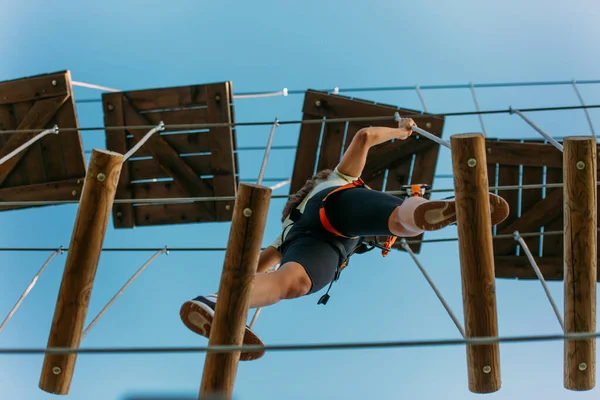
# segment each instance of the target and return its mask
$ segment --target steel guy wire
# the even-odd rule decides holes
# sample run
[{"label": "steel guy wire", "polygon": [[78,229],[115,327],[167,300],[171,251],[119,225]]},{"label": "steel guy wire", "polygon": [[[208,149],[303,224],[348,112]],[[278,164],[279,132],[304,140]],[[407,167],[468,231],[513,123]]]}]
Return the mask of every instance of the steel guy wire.
[{"label": "steel guy wire", "polygon": [[219,345],[192,347],[116,347],[94,348],[0,348],[0,355],[62,354],[117,354],[134,353],[138,354],[175,353],[202,353],[206,352],[221,353],[267,351],[296,351],[319,350],[340,350],[427,347],[467,345],[473,346],[506,343],[518,343],[567,340],[582,340],[600,338],[600,332],[583,332],[581,333],[507,336],[491,337],[476,337],[456,339],[431,339],[396,341],[329,343],[298,344],[260,345]]},{"label": "steel guy wire", "polygon": [[[573,80],[567,81],[535,81],[495,83],[444,84],[438,85],[431,84],[425,85],[418,85],[420,90],[438,90],[479,88],[497,88],[520,87],[558,86],[571,85]],[[330,89],[285,89],[278,91],[252,91],[235,93],[233,97],[244,98],[251,98],[277,96],[300,95],[305,94],[307,90],[314,90],[328,93]],[[408,85],[404,86],[387,86],[357,87],[337,88],[337,93],[368,92],[403,91],[410,91],[415,90],[415,85]],[[96,89],[110,91],[114,91],[117,89],[107,88],[102,86],[86,84],[76,82],[81,86],[87,85]],[[600,80],[581,80],[576,83],[582,85],[600,84]],[[78,103],[90,103],[101,102],[100,98],[96,99],[83,99],[75,101]]]},{"label": "steel guy wire", "polygon": [[[114,204],[161,204],[191,202],[224,201],[233,201],[237,198],[234,196],[221,196],[219,197],[195,197],[151,198],[129,199],[115,199]],[[35,206],[58,205],[78,204],[80,200],[66,200],[12,201],[0,202],[0,207],[19,206]],[[512,185],[502,186],[491,186],[487,189],[494,191],[528,189],[555,188],[561,188],[565,184],[559,183],[548,183],[546,184]],[[451,193],[455,190],[449,187],[444,189],[431,189],[427,193]],[[394,195],[401,195],[405,192],[397,189],[392,191],[383,191],[383,193]],[[273,195],[270,199],[288,199],[291,195]],[[280,184],[288,183],[288,179]],[[280,187],[278,183],[274,188]]]},{"label": "steel guy wire", "polygon": [[[279,125],[292,125],[315,124],[349,122],[369,122],[394,120],[394,115],[376,117],[372,116],[302,120],[297,120],[279,121]],[[212,123],[184,124],[173,124],[165,125],[165,129],[175,130],[196,129],[219,127],[250,126],[263,126],[272,125],[273,121],[256,121],[254,122]],[[425,114],[415,111],[416,114],[406,116],[414,119],[429,118],[436,118],[462,116],[496,114],[510,114],[516,111],[511,108],[507,109],[503,109],[480,111],[454,112]],[[61,131],[70,132],[121,130],[125,129],[130,130],[146,130],[154,128],[156,125],[133,125],[129,126],[78,127],[64,128],[60,127]],[[588,105],[527,108],[520,108],[520,112],[565,111],[570,110],[591,109],[600,108],[600,104]],[[32,129],[24,129],[20,130],[0,130],[0,134],[34,133],[40,131]]]},{"label": "steel guy wire", "polygon": [[[221,252],[226,251],[226,247],[172,247],[168,246],[169,252],[196,252],[200,251]],[[164,248],[148,247],[112,247],[108,248],[102,248],[101,251],[106,252],[136,252],[141,251],[145,252],[150,251],[155,252],[160,251]],[[27,252],[42,251],[46,252],[55,250],[55,247],[0,247],[0,251],[9,252]],[[425,239],[419,240],[406,240],[406,244],[421,244],[432,243],[455,242],[459,241],[457,237],[452,237],[448,238]],[[559,230],[558,231],[532,232],[520,233],[520,237],[531,237],[552,236],[563,235],[565,231]],[[497,234],[492,236],[492,240],[514,239],[513,234]],[[396,247],[391,250],[402,251]],[[64,248],[63,251],[69,251],[69,248]],[[265,248],[261,248],[263,251]]]}]

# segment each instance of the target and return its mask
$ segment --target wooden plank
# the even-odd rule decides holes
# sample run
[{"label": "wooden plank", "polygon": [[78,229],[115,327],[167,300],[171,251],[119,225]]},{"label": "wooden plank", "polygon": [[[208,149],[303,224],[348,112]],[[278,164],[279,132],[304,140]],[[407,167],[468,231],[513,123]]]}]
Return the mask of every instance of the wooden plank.
[{"label": "wooden plank", "polygon": [[518,166],[520,165],[534,167],[541,167],[545,166],[557,168],[562,168],[562,153],[551,144],[537,143],[522,143],[514,141],[495,141],[489,138],[486,142],[488,163],[496,163],[508,166]]},{"label": "wooden plank", "polygon": [[324,123],[324,127],[322,136],[318,162],[317,165],[317,172],[326,169],[334,169],[341,160],[342,147],[346,128],[346,122],[336,122],[334,123]]},{"label": "wooden plank", "polygon": [[[503,232],[505,227],[510,226],[514,221],[518,219],[519,211],[519,190],[498,190],[498,195],[503,198],[508,202],[510,209],[508,217],[501,223],[496,226],[496,232]],[[519,184],[520,172],[518,166],[506,165],[498,165],[498,186],[510,186]],[[494,250],[496,255],[516,255],[516,252],[518,243],[510,237],[509,239],[497,239],[494,244]],[[489,163],[495,162],[489,158],[489,142],[486,142],[486,157]]]},{"label": "wooden plank", "polygon": [[[0,82],[0,104],[10,104],[27,101],[44,99],[57,96],[62,97],[69,94],[70,81],[68,80],[66,72],[57,73],[17,79],[8,81]],[[57,83],[54,86],[53,82]]]},{"label": "wooden plank", "polygon": [[[157,182],[148,182],[130,183],[130,185],[134,199],[159,198],[176,198],[189,197],[186,191],[174,181],[161,181]],[[215,181],[211,178],[203,179],[207,187],[212,187]],[[213,196],[205,196],[209,198]]]},{"label": "wooden plank", "polygon": [[[210,128],[209,138],[211,157],[211,168],[214,181],[213,188],[215,197],[232,196],[236,196],[237,188],[235,182],[235,168],[233,156],[233,142],[231,129],[230,125],[225,127],[216,127]],[[230,108],[231,100],[229,96],[230,92],[229,83],[215,84],[206,86],[206,93],[208,108],[208,116],[210,123],[231,123]],[[216,221],[231,221],[235,201],[218,201],[215,203]]]},{"label": "wooden plank", "polygon": [[[145,144],[153,157],[161,166],[175,181],[186,193],[186,197],[206,197],[213,196],[213,190],[201,179],[195,175],[193,171],[163,139],[161,135],[152,135]],[[149,125],[149,122],[132,107],[127,101],[123,101],[123,107],[126,125]],[[206,212],[215,213],[214,205],[207,204],[207,202],[199,202],[195,204],[200,212]],[[131,132],[139,141],[144,136],[146,132],[135,130]]]},{"label": "wooden plank", "polygon": [[[498,229],[498,235],[512,234],[515,230],[523,233],[534,232],[548,220],[552,220],[562,214],[563,210],[562,203],[562,194],[555,191],[545,198],[534,204],[529,210],[521,215],[521,217]],[[503,239],[501,240],[496,240],[495,247],[498,255],[512,255],[506,253],[511,252],[516,243],[513,238],[511,243]]]},{"label": "wooden plank", "polygon": [[[121,93],[104,93],[102,97],[104,109],[104,124],[108,127],[125,126],[125,121],[123,106],[123,99]],[[133,205],[130,203],[115,203],[113,206],[113,224],[115,228],[133,228],[135,225]],[[106,147],[110,150],[124,155],[131,148],[127,146],[126,138],[127,134],[125,129],[108,129],[106,132]],[[130,162],[126,162],[121,171],[120,178],[117,186],[116,197],[119,199],[133,199],[133,192],[130,186],[130,182],[132,178],[132,174]]]},{"label": "wooden plank", "polygon": [[[80,196],[83,183],[83,179],[69,179],[69,180],[50,182],[40,184],[23,186],[0,189],[0,202],[17,201],[56,201],[77,200]],[[19,209],[42,206],[36,206],[22,205],[24,206],[0,206],[0,211]]]},{"label": "wooden plank", "polygon": [[[26,170],[24,174],[18,173],[12,173],[8,175],[4,182],[0,184],[0,187],[13,187],[26,185],[27,183]],[[19,121],[18,117],[15,114],[15,108],[13,104],[9,105],[5,105],[8,110],[6,125],[11,127],[9,129],[13,130],[17,128]],[[5,137],[3,145],[4,147],[13,134],[6,134],[1,136]],[[17,171],[20,167],[16,167]]]},{"label": "wooden plank", "polygon": [[[208,123],[208,112],[207,108],[196,108],[192,109],[185,109],[160,112],[142,113],[145,117],[158,124],[158,122],[163,121],[165,125],[196,124],[204,124]],[[170,128],[167,126],[163,132],[171,132],[175,131],[190,130],[187,128]]]},{"label": "wooden plank", "polygon": [[[134,207],[135,226],[151,226],[173,224],[197,223],[210,222],[214,222],[214,217],[213,213],[201,210],[199,211],[195,203],[179,203],[175,204],[143,205]],[[210,207],[214,207],[215,201],[211,202],[206,202]]]},{"label": "wooden plank", "polygon": [[[67,100],[68,96],[61,96],[37,101],[35,105],[30,109],[27,115],[19,124],[17,129],[37,129],[43,130],[46,125],[62,105]],[[9,153],[36,135],[38,133],[23,133],[11,135],[0,152],[0,158]],[[0,187],[26,153],[26,149],[0,166]]]},{"label": "wooden plank", "polygon": [[[190,154],[205,153],[210,152],[210,144],[208,131],[204,132],[200,132],[177,134],[163,134],[159,136],[180,155]],[[135,153],[134,158],[152,156],[145,144]],[[138,142],[137,138],[133,137],[127,137],[126,140],[128,150],[134,147]]]},{"label": "wooden plank", "polygon": [[[169,178],[169,176],[154,159],[146,159],[142,160],[134,160],[130,161],[131,172],[130,179],[132,181],[154,179]],[[211,165],[211,159],[210,155],[199,155],[197,156],[186,156],[182,157],[185,163],[199,176],[204,176],[212,174]]]},{"label": "wooden plank", "polygon": [[[37,141],[21,152],[22,153],[21,160],[16,163],[11,175],[18,178],[18,185],[38,184],[46,181],[45,161],[43,157],[40,141]],[[26,118],[29,112],[35,105],[35,101],[29,101],[27,102],[21,102],[13,105],[14,114],[17,125]],[[31,135],[33,138],[37,133]],[[50,119],[47,124],[50,125]]]},{"label": "wooden plank", "polygon": [[[428,150],[433,147],[438,146],[432,141],[425,139],[416,139],[411,137],[403,141],[397,140],[391,143],[385,143],[375,147],[370,150],[365,168],[363,170],[363,177],[368,179],[377,175],[383,175],[387,169],[394,169],[400,165],[405,165],[407,159],[411,160],[409,167],[412,162],[413,155]],[[410,169],[406,170],[406,177],[405,182],[409,181],[408,176]]]},{"label": "wooden plank", "polygon": [[310,90],[306,92],[303,113],[310,114],[318,117],[339,118],[372,116],[376,117],[385,116],[390,116],[390,121],[384,120],[375,122],[379,126],[398,127],[397,122],[392,119],[393,115],[397,111],[401,112],[402,116],[421,114],[420,112],[414,110],[402,109],[388,105],[378,104],[364,100],[335,95]]},{"label": "wooden plank", "polygon": [[[14,124],[12,117],[12,113],[11,109],[9,105],[4,105],[0,104],[0,130],[13,130],[17,127]],[[6,134],[0,134],[0,148],[2,148],[8,139],[10,135]]]},{"label": "wooden plank", "polygon": [[[564,251],[564,234],[556,235],[543,236],[542,253],[543,257],[563,257]],[[562,212],[551,220],[544,221],[544,231],[564,231],[563,214]],[[547,168],[546,173],[546,183],[562,183],[562,168]],[[563,188],[546,188],[546,197],[552,195],[557,191],[556,195],[560,197],[560,208],[563,209]]]},{"label": "wooden plank", "polygon": [[[74,178],[85,177],[86,173],[86,162],[82,139],[79,131],[61,131],[57,137],[62,151],[63,159],[66,172],[65,177]],[[79,124],[76,112],[75,100],[72,95],[72,93],[55,116],[55,122],[59,127],[78,127]]]},{"label": "wooden plank", "polygon": [[[537,280],[538,278],[527,257],[521,256],[496,256],[495,259],[496,278],[533,280]],[[562,257],[535,257],[535,260],[545,280],[553,280],[558,281],[563,280],[563,262]]]},{"label": "wooden plank", "polygon": [[[311,123],[301,124],[296,154],[290,185],[290,193],[294,193],[301,189],[307,180],[313,176],[314,172],[319,142],[321,134],[322,124]],[[303,120],[309,120],[319,118],[310,114],[303,114]]]},{"label": "wooden plank", "polygon": [[[523,189],[521,196],[521,213],[525,213],[531,210],[536,203],[541,200],[543,191],[540,187],[539,189]],[[541,167],[537,167],[523,166],[522,173],[522,185],[543,184],[543,179],[544,169]],[[540,237],[525,237],[524,240],[533,255],[537,257],[540,253]],[[530,232],[537,231],[537,229],[529,231]],[[521,255],[525,256],[525,254],[521,251]]]},{"label": "wooden plank", "polygon": [[200,106],[206,106],[206,85],[195,85],[191,86],[187,86],[140,90],[136,91],[128,91],[122,93],[133,107],[140,111],[156,110],[163,109],[173,109]]}]

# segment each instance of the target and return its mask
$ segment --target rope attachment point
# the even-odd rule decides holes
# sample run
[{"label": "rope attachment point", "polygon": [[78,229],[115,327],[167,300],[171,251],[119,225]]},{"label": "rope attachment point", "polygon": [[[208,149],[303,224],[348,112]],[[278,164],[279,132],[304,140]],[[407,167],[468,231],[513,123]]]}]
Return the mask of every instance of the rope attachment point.
[{"label": "rope attachment point", "polygon": [[123,162],[125,162],[151,137],[154,133],[164,131],[165,127],[164,121],[160,121],[158,125],[149,131],[139,142],[124,155]]},{"label": "rope attachment point", "polygon": [[59,134],[59,128],[56,124],[52,129],[46,129],[14,150],[5,156],[0,159],[0,165],[6,162],[18,154],[22,151],[26,149],[39,140],[45,136],[49,134]]}]

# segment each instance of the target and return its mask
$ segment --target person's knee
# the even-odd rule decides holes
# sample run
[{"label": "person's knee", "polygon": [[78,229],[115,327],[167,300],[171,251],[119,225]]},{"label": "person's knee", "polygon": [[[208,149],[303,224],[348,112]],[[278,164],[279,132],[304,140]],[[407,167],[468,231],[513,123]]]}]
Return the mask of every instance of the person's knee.
[{"label": "person's knee", "polygon": [[294,299],[306,295],[310,290],[312,286],[312,281],[304,269],[300,264],[295,263],[294,267],[288,270],[284,277],[284,282],[282,294],[282,299]]}]

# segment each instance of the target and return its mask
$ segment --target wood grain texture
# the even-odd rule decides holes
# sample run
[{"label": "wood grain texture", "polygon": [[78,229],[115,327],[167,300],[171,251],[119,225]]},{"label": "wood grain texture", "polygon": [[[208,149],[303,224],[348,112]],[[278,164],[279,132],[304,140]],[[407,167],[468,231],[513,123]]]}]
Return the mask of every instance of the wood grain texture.
[{"label": "wood grain texture", "polygon": [[[261,186],[241,183],[239,186],[237,198],[235,202],[230,232],[219,289],[219,295],[208,345],[241,345],[243,341],[249,304],[250,292],[254,276],[256,272],[271,195],[271,189]],[[200,396],[219,395],[229,399],[232,395],[241,352],[221,353],[208,352],[206,356],[200,391]],[[244,210],[251,210],[250,217]]]},{"label": "wood grain texture", "polygon": [[[235,196],[237,187],[235,183],[234,143],[231,126],[226,126],[222,127],[210,127],[209,138],[211,157],[211,173],[214,181],[212,190],[214,197]],[[208,118],[211,123],[229,123],[232,121],[230,113],[230,107],[232,100],[229,96],[230,92],[230,82],[223,82],[225,83],[209,85],[206,90],[207,102],[208,106],[207,111]],[[215,213],[215,221],[230,221],[232,216],[232,210],[234,205],[234,201],[218,201],[211,205]]]},{"label": "wood grain texture", "polygon": [[[563,173],[564,187],[564,267],[565,271],[564,282],[564,311],[565,333],[596,332],[597,243],[597,157],[596,140],[591,137],[566,137],[564,141]],[[587,340],[566,340],[564,348],[564,388],[572,390],[591,390],[595,387],[596,364],[596,343],[594,338]]]},{"label": "wood grain texture", "polygon": [[[46,201],[50,199],[53,201],[63,201],[78,200],[80,197],[84,179],[73,179],[32,185],[4,188],[0,188],[0,202],[27,201]],[[42,207],[38,206],[22,205],[24,206],[0,206],[0,210],[4,210],[37,207]]]},{"label": "wood grain texture", "polygon": [[[47,347],[79,348],[79,346],[103,243],[119,179],[123,158],[121,154],[93,149],[75,222],[51,328]],[[47,354],[44,359],[39,385],[41,390],[55,394],[68,394],[76,362],[77,354]],[[101,173],[105,178],[98,178]]]},{"label": "wood grain texture", "polygon": [[[463,302],[466,336],[470,338],[475,337],[498,337],[494,262],[488,183],[484,136],[480,134],[459,134],[451,137],[452,159],[454,182],[462,282]],[[469,384],[469,391],[476,393],[491,393],[499,390],[501,386],[499,344],[467,346],[467,357]],[[476,160],[476,165],[470,167],[468,163],[472,159]]]},{"label": "wood grain texture", "polygon": [[[104,111],[104,122],[105,126],[125,126],[125,121],[123,109],[123,99],[121,93],[104,93],[102,96]],[[119,203],[113,205],[113,223],[116,228],[132,228],[135,226],[134,215],[134,207],[132,203]],[[111,129],[106,131],[106,148],[124,155],[131,149],[127,145],[125,129]],[[120,199],[132,199],[133,193],[130,183],[132,172],[132,167],[129,161],[121,169],[120,177],[117,188],[116,197]]]},{"label": "wood grain texture", "polygon": [[62,96],[70,93],[70,79],[68,71],[66,72],[61,72],[17,79],[15,80],[0,82],[0,104],[10,104],[33,100],[37,100],[57,96]]},{"label": "wood grain texture", "polygon": [[[17,128],[20,130],[35,129],[46,125],[66,101],[69,95],[66,96],[54,97],[37,101],[33,107],[29,110],[27,114],[20,122]],[[22,133],[10,135],[4,146],[0,151],[0,158],[11,152],[38,134],[45,128],[41,128],[40,132],[32,133]],[[9,160],[0,165],[0,186],[14,169],[22,158],[27,154],[27,148],[17,154]]]},{"label": "wood grain texture", "polygon": [[[167,174],[174,179],[176,184],[186,193],[186,197],[209,197],[214,195],[213,190],[199,177],[195,173],[163,139],[163,135],[153,135],[143,144],[151,153],[153,157]],[[128,101],[124,100],[122,104],[127,125],[148,125],[151,123],[131,105]],[[203,202],[196,203],[196,206],[201,213],[205,212],[214,213],[214,203]],[[139,130],[131,130],[131,134],[139,140],[147,133]]]}]

